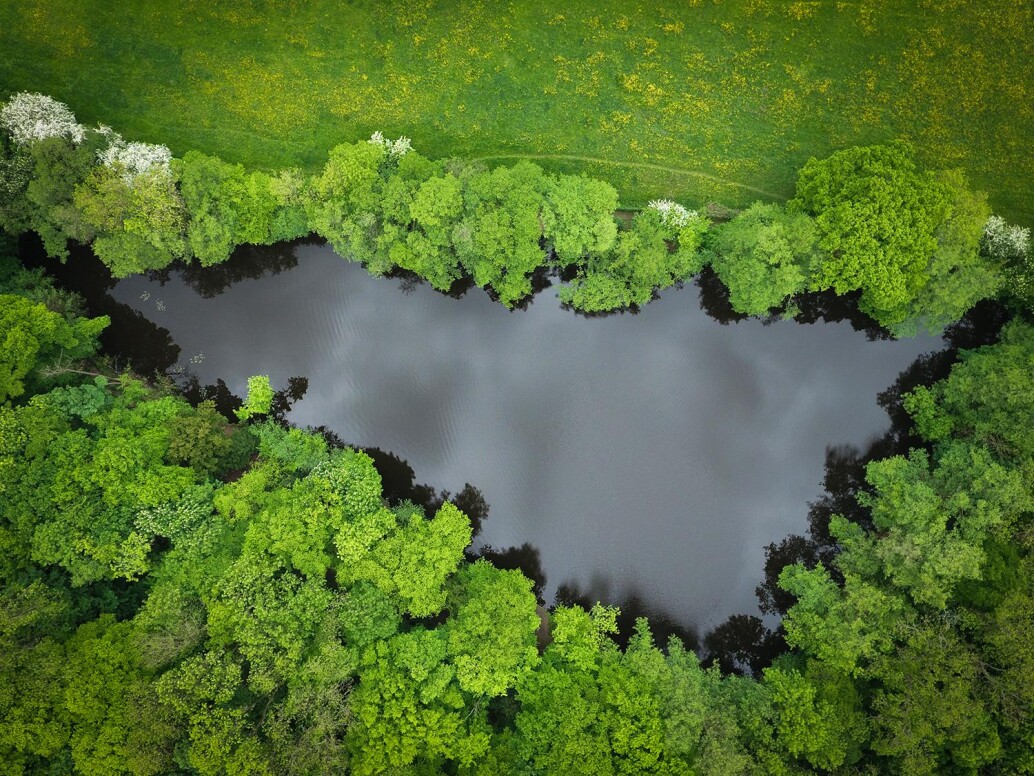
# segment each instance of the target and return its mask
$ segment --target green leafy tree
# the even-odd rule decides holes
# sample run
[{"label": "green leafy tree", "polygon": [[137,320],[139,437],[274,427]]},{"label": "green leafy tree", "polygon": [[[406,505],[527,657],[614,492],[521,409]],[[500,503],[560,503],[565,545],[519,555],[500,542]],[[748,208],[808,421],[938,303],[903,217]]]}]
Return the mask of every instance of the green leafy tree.
[{"label": "green leafy tree", "polygon": [[212,475],[217,474],[222,467],[223,459],[230,450],[232,443],[231,438],[226,432],[226,423],[224,418],[215,408],[214,401],[204,401],[196,407],[181,414],[171,424],[167,457],[170,462],[189,466],[200,472]]},{"label": "green leafy tree", "polygon": [[811,281],[813,289],[834,289],[839,295],[861,289],[860,307],[885,326],[893,326],[904,322],[930,278],[930,264],[938,250],[937,232],[952,213],[952,191],[933,173],[919,171],[905,145],[853,147],[821,160],[811,159],[799,173],[796,196],[787,207],[792,212],[803,212],[815,218],[823,260],[817,265]]},{"label": "green leafy tree", "polygon": [[1004,279],[1002,272],[995,262],[986,260],[980,250],[984,227],[990,215],[986,194],[971,190],[963,173],[957,169],[936,173],[937,183],[945,189],[949,207],[947,215],[935,228],[936,247],[926,268],[928,280],[903,312],[905,322],[894,327],[897,334],[912,334],[920,323],[933,333],[939,332],[944,326],[961,318],[963,314],[980,300],[993,297],[1003,287]]},{"label": "green leafy tree", "polygon": [[962,772],[976,772],[999,756],[1001,744],[992,718],[982,700],[977,685],[979,666],[977,656],[945,625],[926,625],[912,629],[896,651],[878,659],[871,672],[880,682],[873,695],[875,736],[872,745],[874,751],[893,760],[896,772],[907,774],[934,774],[956,769]]},{"label": "green leafy tree", "polygon": [[190,250],[187,240],[187,211],[168,169],[156,167],[146,172],[130,175],[121,164],[96,166],[75,189],[73,201],[83,220],[93,230],[93,250],[116,277],[163,268],[173,261],[190,257]]},{"label": "green leafy tree", "polygon": [[387,250],[392,264],[416,273],[427,280],[438,290],[447,291],[461,275],[458,259],[452,247],[451,235],[463,211],[462,184],[452,173],[428,178],[414,185],[408,205],[408,212],[394,228],[386,227],[382,240],[384,244],[391,243]]},{"label": "green leafy tree", "polygon": [[540,623],[531,581],[519,571],[503,571],[482,560],[461,571],[456,577],[457,599],[447,625],[448,647],[460,687],[472,695],[502,696],[537,664],[536,632]]},{"label": "green leafy tree", "polygon": [[246,172],[242,165],[226,163],[218,158],[191,151],[181,160],[174,160],[173,167],[189,217],[187,232],[191,250],[204,267],[225,261],[236,246],[244,243],[267,244],[303,235],[307,230],[304,212],[304,182],[297,171],[285,171],[273,176],[260,171]]},{"label": "green leafy tree", "polygon": [[845,548],[838,564],[843,568],[858,567],[859,571],[875,561],[895,588],[907,591],[916,603],[945,608],[957,584],[963,580],[980,578],[985,559],[984,546],[993,533],[1000,536],[1009,530],[1018,515],[1034,507],[1022,475],[995,463],[985,450],[958,443],[943,452],[932,471],[925,451],[913,451],[908,458],[897,456],[868,464],[867,479],[874,493],[859,495],[859,501],[870,509],[877,534],[867,538],[861,528],[837,517],[830,529]]},{"label": "green leafy tree", "polygon": [[1034,382],[1034,327],[1017,320],[1005,326],[998,344],[962,352],[948,379],[929,388],[919,387],[904,399],[905,406],[915,420],[919,434],[936,445],[948,442],[952,437],[963,438],[986,449],[998,460],[1018,465],[1034,457],[1034,399],[1028,387]]},{"label": "green leafy tree", "polygon": [[107,317],[91,319],[80,318],[70,323],[61,315],[19,296],[0,294],[0,392],[0,402],[9,402],[25,393],[27,382],[30,390],[38,387],[40,366],[48,366],[55,361],[75,361],[91,356],[98,347],[97,337],[110,321]]},{"label": "green leafy tree", "polygon": [[587,255],[603,255],[612,249],[617,238],[617,225],[614,214],[618,207],[618,193],[613,187],[602,181],[583,176],[562,175],[550,177],[545,190],[546,205],[542,214],[545,236],[552,246],[559,264],[566,265],[582,262]]},{"label": "green leafy tree", "polygon": [[545,263],[545,255],[540,245],[543,229],[542,216],[547,179],[539,166],[523,161],[513,166],[473,174],[466,182],[463,192],[464,212],[462,220],[453,230],[452,237],[456,252],[463,266],[479,286],[492,288],[504,305],[511,307],[532,293],[530,274]]},{"label": "green leafy tree", "polygon": [[559,290],[560,300],[583,312],[601,312],[650,302],[656,290],[670,286],[689,277],[701,268],[704,259],[697,249],[706,230],[706,220],[687,211],[682,223],[669,219],[655,208],[647,208],[634,216],[630,229],[619,232],[613,250],[599,255],[589,255],[572,282]]},{"label": "green leafy tree", "polygon": [[383,186],[393,170],[393,165],[382,145],[366,142],[340,145],[331,150],[328,161],[321,173],[312,180],[306,203],[306,210],[311,227],[321,236],[328,240],[339,254],[350,260],[366,262],[375,257],[377,237],[380,229],[378,212]]},{"label": "green leafy tree", "polygon": [[237,418],[242,421],[246,421],[257,415],[265,415],[270,412],[275,393],[271,385],[269,376],[265,375],[249,376],[247,383],[247,395],[243,406],[235,411]]},{"label": "green leafy tree", "polygon": [[852,573],[846,573],[844,587],[840,588],[834,583],[827,569],[820,564],[810,571],[797,563],[784,569],[779,578],[780,586],[798,598],[784,620],[787,641],[790,645],[801,649],[841,673],[856,674],[865,667],[859,661],[868,661],[891,648],[895,630],[905,611],[903,602],[893,592],[886,592]]},{"label": "green leafy tree", "polygon": [[731,305],[737,312],[763,316],[806,287],[810,271],[815,261],[817,233],[813,218],[801,213],[788,213],[778,205],[756,203],[732,220],[711,230],[707,237],[707,256],[714,271],[729,290]]},{"label": "green leafy tree", "polygon": [[67,243],[70,238],[84,243],[94,236],[93,231],[74,204],[74,192],[95,167],[99,141],[94,133],[89,133],[86,143],[76,144],[63,137],[50,137],[31,143],[27,152],[32,161],[32,173],[24,194],[27,203],[28,227],[37,232],[41,238],[48,256],[64,259],[68,257]]},{"label": "green leafy tree", "polygon": [[455,678],[455,668],[446,661],[447,647],[444,633],[418,628],[374,644],[365,651],[359,685],[352,691],[350,704],[354,720],[348,731],[349,748],[352,754],[352,772],[360,776],[410,769],[418,771],[421,763],[428,771],[438,770],[448,760],[469,766],[488,749],[489,735],[484,709],[467,703]]}]

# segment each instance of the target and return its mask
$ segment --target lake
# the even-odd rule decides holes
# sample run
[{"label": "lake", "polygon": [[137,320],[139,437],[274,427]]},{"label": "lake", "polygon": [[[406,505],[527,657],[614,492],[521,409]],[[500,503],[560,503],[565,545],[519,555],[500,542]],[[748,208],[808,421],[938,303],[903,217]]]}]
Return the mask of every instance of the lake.
[{"label": "lake", "polygon": [[765,545],[806,528],[807,503],[820,495],[826,446],[865,443],[890,425],[876,398],[919,354],[942,347],[940,337],[872,341],[849,324],[746,320],[723,324],[703,311],[697,285],[667,291],[637,314],[585,318],[561,308],[551,287],[538,294],[526,310],[509,311],[475,287],[458,300],[412,282],[372,277],[322,244],[300,244],[273,262],[282,271],[248,279],[262,270],[170,272],[163,281],[135,275],[118,283],[111,294],[169,332],[180,349],[179,366],[208,384],[222,377],[232,391],[243,395],[248,375],[268,374],[279,389],[293,376],[308,377],[308,392],[287,417],[298,425],[326,425],[350,444],[379,447],[407,460],[419,481],[456,492],[468,482],[480,489],[491,509],[477,542],[499,548],[529,544],[539,552],[548,600],[562,583],[613,604],[635,596],[649,609],[702,631],[734,613],[758,613],[753,590],[761,579]]}]

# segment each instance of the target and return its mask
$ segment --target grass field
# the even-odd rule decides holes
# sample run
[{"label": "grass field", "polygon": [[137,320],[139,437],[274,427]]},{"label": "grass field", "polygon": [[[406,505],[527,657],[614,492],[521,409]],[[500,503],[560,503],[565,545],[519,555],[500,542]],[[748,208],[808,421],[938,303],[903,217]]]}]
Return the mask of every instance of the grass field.
[{"label": "grass field", "polygon": [[1034,5],[1027,0],[723,0],[554,2],[346,2],[272,0],[7,0],[0,9],[0,95],[23,89],[49,93],[69,104],[83,122],[104,121],[131,138],[168,143],[177,154],[194,147],[257,167],[316,166],[334,144],[367,136],[375,129],[412,136],[415,147],[431,157],[462,155],[506,163],[527,154],[548,169],[587,172],[614,182],[629,207],[658,195],[672,195],[691,205],[712,198],[732,205],[788,196],[801,163],[844,146],[902,137],[914,142],[929,166],[963,166],[1005,217],[1034,225]]}]

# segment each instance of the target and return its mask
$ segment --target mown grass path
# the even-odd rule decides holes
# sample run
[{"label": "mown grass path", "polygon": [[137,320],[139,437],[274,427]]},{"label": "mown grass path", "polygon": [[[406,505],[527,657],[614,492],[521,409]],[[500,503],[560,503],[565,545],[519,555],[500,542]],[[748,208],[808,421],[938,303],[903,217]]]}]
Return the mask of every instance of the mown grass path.
[{"label": "mown grass path", "polygon": [[710,199],[740,207],[757,198],[788,197],[801,164],[847,146],[903,138],[913,143],[926,167],[963,167],[1003,215],[1034,226],[1034,5],[1027,0],[639,0],[574,0],[561,6],[542,0],[413,0],[391,4],[369,0],[176,0],[123,0],[13,0],[0,6],[0,95],[22,89],[46,92],[69,104],[84,122],[106,122],[131,138],[168,143],[177,154],[196,148],[261,169],[293,165],[315,170],[335,144],[369,136],[373,130],[409,135],[419,150],[430,157],[534,158],[550,170],[587,173],[610,180],[620,191],[623,205],[634,207],[661,195],[695,207]]},{"label": "mown grass path", "polygon": [[475,157],[475,159],[488,162],[526,159],[539,162],[544,161],[569,161],[580,162],[592,165],[606,165],[651,170],[656,170],[674,175],[683,175],[699,178],[720,186],[730,186],[755,193],[769,199],[777,200],[782,199],[783,195],[722,178],[703,172],[665,165],[609,159],[581,155],[559,154],[495,154]]}]

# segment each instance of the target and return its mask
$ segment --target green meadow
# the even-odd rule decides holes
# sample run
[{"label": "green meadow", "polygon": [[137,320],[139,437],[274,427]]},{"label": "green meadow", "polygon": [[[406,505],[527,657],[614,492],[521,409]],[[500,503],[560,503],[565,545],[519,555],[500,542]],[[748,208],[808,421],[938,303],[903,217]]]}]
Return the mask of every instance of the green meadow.
[{"label": "green meadow", "polygon": [[614,183],[630,208],[663,194],[695,206],[712,199],[734,206],[790,196],[797,170],[808,159],[848,146],[903,138],[914,143],[923,165],[963,167],[1004,217],[1034,223],[1034,142],[1034,6],[1027,0],[879,0],[791,2],[768,0],[599,1],[578,3],[414,1],[407,3],[231,0],[104,0],[14,0],[0,5],[0,92],[41,91],[68,103],[84,123],[110,123],[128,138],[167,143],[177,155],[194,148],[257,168],[321,165],[329,147],[379,131],[409,136],[424,155],[480,157],[491,163],[530,157],[549,170],[588,173]]}]

